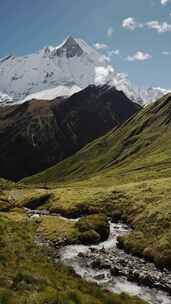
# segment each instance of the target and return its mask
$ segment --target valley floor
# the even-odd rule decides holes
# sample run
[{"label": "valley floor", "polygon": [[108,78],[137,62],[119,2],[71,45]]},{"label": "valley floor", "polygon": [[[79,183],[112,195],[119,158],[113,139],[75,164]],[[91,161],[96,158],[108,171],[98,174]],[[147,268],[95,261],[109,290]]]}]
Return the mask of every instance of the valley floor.
[{"label": "valley floor", "polygon": [[53,257],[53,250],[43,245],[40,247],[35,244],[34,239],[37,224],[33,221],[29,221],[27,216],[17,210],[16,211],[12,211],[7,214],[4,212],[0,214],[1,247],[0,248],[0,303],[4,304],[6,303],[27,304],[48,303],[54,304],[63,303],[90,303],[95,304],[108,303],[125,304],[123,303],[134,304],[140,304],[144,303],[136,298],[130,297],[126,294],[118,295],[103,291],[95,284],[87,283],[78,277],[71,268],[65,266],[54,262],[51,256]]},{"label": "valley floor", "polygon": [[[97,183],[98,177],[81,182],[69,183],[46,187],[15,185],[11,184],[3,186],[0,195],[0,227],[1,231],[0,262],[1,269],[0,298],[2,303],[88,303],[139,304],[143,301],[130,297],[124,294],[119,296],[103,291],[94,284],[87,283],[74,274],[72,270],[60,264],[53,264],[53,250],[48,246],[37,247],[35,243],[35,236],[39,235],[43,239],[51,242],[57,246],[82,242],[96,242],[106,237],[108,228],[106,222],[105,216],[109,217],[116,221],[121,220],[127,222],[133,229],[126,235],[119,237],[119,246],[129,252],[154,262],[159,267],[171,268],[171,230],[170,216],[171,178],[161,178],[153,180],[116,185],[110,178]],[[46,217],[29,217],[24,207],[49,211]],[[68,218],[81,217],[78,221],[68,221],[54,215],[59,214]]]},{"label": "valley floor", "polygon": [[170,186],[171,182],[171,177],[154,179],[145,181],[122,184],[116,184],[115,179],[109,178],[104,178],[100,180],[100,176],[96,176],[81,182],[59,184],[57,188],[50,189],[48,190],[51,195],[45,207],[51,212],[56,212],[68,217],[79,216],[81,211],[82,215],[101,213],[111,217],[112,219],[123,220],[128,223],[134,228],[130,234],[119,239],[119,246],[136,255],[146,258],[155,262],[160,267],[164,267],[171,268],[171,223],[170,218],[171,214],[170,205],[171,190]]}]

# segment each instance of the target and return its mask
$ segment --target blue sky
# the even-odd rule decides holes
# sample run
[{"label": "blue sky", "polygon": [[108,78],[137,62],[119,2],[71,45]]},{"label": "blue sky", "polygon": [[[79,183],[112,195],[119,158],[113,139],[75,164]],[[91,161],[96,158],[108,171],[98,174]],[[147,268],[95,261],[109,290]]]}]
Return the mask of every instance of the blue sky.
[{"label": "blue sky", "polygon": [[116,69],[120,71],[128,74],[129,78],[134,84],[142,86],[158,86],[171,89],[171,0],[84,0],[0,0],[0,56],[4,56],[10,54],[21,55],[33,52],[47,45],[56,45],[60,43],[69,35],[82,38],[88,43],[92,45],[98,43],[97,47],[103,49],[99,50],[110,57],[111,62]]}]

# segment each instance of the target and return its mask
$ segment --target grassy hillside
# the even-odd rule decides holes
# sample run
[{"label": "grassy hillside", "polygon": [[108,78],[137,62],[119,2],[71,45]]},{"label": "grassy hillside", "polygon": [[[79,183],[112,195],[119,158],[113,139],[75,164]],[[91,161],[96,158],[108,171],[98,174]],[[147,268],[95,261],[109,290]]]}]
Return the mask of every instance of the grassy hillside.
[{"label": "grassy hillside", "polygon": [[[75,275],[73,271],[61,265],[54,265],[53,260],[47,256],[54,255],[47,249],[38,248],[33,240],[36,233],[47,239],[55,242],[65,238],[69,242],[90,241],[90,230],[91,234],[91,240],[108,233],[106,218],[103,214],[110,216],[114,219],[127,221],[134,228],[129,235],[119,238],[119,245],[132,253],[149,259],[155,262],[158,266],[171,268],[171,209],[170,205],[171,191],[171,142],[170,138],[171,130],[171,95],[168,94],[153,105],[149,106],[132,118],[119,129],[111,132],[90,144],[72,157],[49,169],[35,176],[30,177],[24,180],[25,186],[12,184],[6,181],[1,181],[2,189],[0,193],[0,232],[1,237],[0,256],[0,303],[53,303],[86,303],[138,304],[143,302],[135,298],[130,298],[126,295],[117,296],[103,291],[93,284],[86,283]],[[81,220],[75,224],[50,215],[40,220],[30,220],[22,210],[23,205],[43,209],[47,209],[51,212],[59,212],[66,216],[82,216]]]},{"label": "grassy hillside", "polygon": [[[99,227],[94,221],[96,217],[82,219],[80,223],[77,223],[78,227],[74,227],[69,221],[56,218],[53,222],[52,217],[44,217],[42,221],[38,221],[34,219],[29,218],[22,209],[16,207],[21,206],[21,202],[25,205],[27,193],[28,195],[28,200],[31,200],[31,192],[34,199],[39,195],[38,190],[34,192],[33,190],[25,189],[12,189],[10,190],[6,188],[2,194],[8,198],[13,196],[13,202],[10,206],[8,211],[0,211],[0,303],[3,304],[68,304],[110,304],[143,304],[144,302],[134,297],[130,297],[124,294],[120,295],[115,295],[100,289],[97,285],[85,282],[73,272],[73,270],[58,263],[54,263],[53,257],[54,255],[53,249],[38,243],[39,238],[35,238],[35,235],[39,236],[40,234],[49,240],[66,235],[70,238],[75,233],[86,223],[95,229]],[[103,226],[104,217],[101,217],[100,222]]]},{"label": "grassy hillside", "polygon": [[153,104],[144,109],[126,123],[120,128],[91,143],[72,157],[49,169],[37,175],[24,180],[25,183],[50,185],[53,195],[47,206],[52,211],[56,210],[62,212],[67,215],[82,212],[86,214],[99,212],[108,214],[115,218],[122,218],[131,224],[134,229],[130,234],[120,239],[120,246],[131,252],[152,260],[159,266],[165,266],[171,268],[171,210],[170,203],[171,191],[170,189],[171,179],[171,94],[170,93]]},{"label": "grassy hillside", "polygon": [[64,181],[84,179],[98,174],[100,173],[100,180],[103,174],[104,178],[110,176],[115,182],[120,183],[152,178],[171,176],[171,142],[170,138],[171,132],[171,94],[168,94],[155,103],[145,108],[132,118],[120,128],[111,132],[99,139],[89,144],[73,156],[53,167],[37,175],[25,179],[24,182],[33,183],[54,183]]}]

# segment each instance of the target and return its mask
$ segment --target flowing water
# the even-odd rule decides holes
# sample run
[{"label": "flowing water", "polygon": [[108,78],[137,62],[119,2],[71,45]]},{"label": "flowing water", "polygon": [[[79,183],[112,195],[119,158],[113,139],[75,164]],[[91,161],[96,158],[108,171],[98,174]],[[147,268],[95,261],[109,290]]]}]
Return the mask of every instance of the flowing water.
[{"label": "flowing water", "polygon": [[[154,264],[147,262],[140,258],[134,257],[117,248],[117,237],[128,233],[130,229],[128,226],[122,223],[110,223],[110,235],[106,241],[97,245],[87,246],[89,245],[70,245],[62,247],[61,248],[57,255],[63,263],[69,266],[72,266],[76,273],[86,280],[94,282],[106,289],[116,293],[120,293],[125,292],[131,295],[140,297],[152,304],[171,304],[171,295],[159,288],[162,283],[168,285],[171,291],[171,272],[165,269],[161,270],[157,269]],[[158,279],[155,283],[158,288],[149,287],[141,283],[139,284],[135,281],[130,280],[129,273],[130,269],[139,273],[148,273]],[[45,216],[49,215],[49,212],[45,210],[41,211],[35,210],[24,209],[31,216]],[[112,269],[111,265],[118,265],[119,263],[122,275],[113,275],[111,269]],[[96,265],[99,258],[102,262],[101,267],[94,267],[93,264]],[[67,219],[62,217],[63,219],[71,221],[77,221],[80,219]],[[58,214],[52,214],[55,216],[61,216]],[[107,268],[106,265],[106,260],[107,262]]]},{"label": "flowing water", "polygon": [[125,292],[134,295],[138,296],[143,299],[153,304],[171,304],[171,297],[168,293],[157,288],[152,288],[141,285],[135,282],[131,282],[127,277],[123,275],[119,275],[115,276],[111,274],[111,269],[108,269],[108,267],[100,267],[100,270],[96,267],[92,267],[92,262],[96,261],[100,257],[109,259],[114,255],[118,255],[122,256],[122,259],[128,261],[129,257],[132,262],[134,262],[133,267],[136,267],[136,262],[138,265],[138,272],[142,266],[148,268],[148,266],[157,273],[158,276],[166,278],[168,275],[168,280],[171,279],[171,274],[165,270],[167,275],[161,271],[156,269],[154,265],[150,263],[146,263],[144,260],[137,258],[132,257],[116,247],[117,241],[117,237],[121,235],[125,234],[129,232],[129,227],[121,223],[117,224],[110,223],[110,235],[107,241],[95,246],[77,245],[72,245],[63,247],[60,251],[60,257],[61,261],[67,265],[72,266],[77,274],[88,281],[92,281],[105,288],[113,292],[118,293]]}]

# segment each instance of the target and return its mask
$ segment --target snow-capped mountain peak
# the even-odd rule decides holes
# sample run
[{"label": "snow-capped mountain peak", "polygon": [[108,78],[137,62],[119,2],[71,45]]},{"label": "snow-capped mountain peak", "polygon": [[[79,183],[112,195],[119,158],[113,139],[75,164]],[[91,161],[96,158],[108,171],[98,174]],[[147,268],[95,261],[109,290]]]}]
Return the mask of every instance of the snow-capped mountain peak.
[{"label": "snow-capped mountain peak", "polygon": [[[28,100],[29,96],[39,92],[41,96],[47,96],[47,92],[53,92],[52,96],[54,99],[54,92],[62,94],[70,93],[77,88],[77,90],[82,89],[92,84],[101,85],[107,83],[124,92],[130,99],[143,103],[143,101],[153,101],[164,94],[163,90],[155,89],[142,90],[133,87],[125,74],[116,72],[105,55],[99,53],[92,47],[87,44],[84,40],[70,36],[62,42],[64,43],[57,46],[49,46],[33,54],[20,57],[8,56],[0,59],[0,92],[9,96],[16,102]],[[43,91],[46,91],[44,95]]]},{"label": "snow-capped mountain peak", "polygon": [[73,38],[72,36],[68,36],[60,45],[53,47],[55,46],[49,46],[43,49],[44,54],[51,57],[56,56],[61,57],[72,58],[77,56],[79,57],[84,54],[94,58],[94,59],[100,56],[100,57],[104,57],[102,55],[97,52],[94,48],[90,46],[83,40],[79,38]]},{"label": "snow-capped mountain peak", "polygon": [[55,56],[61,57],[66,56],[67,58],[71,58],[77,56],[79,56],[78,57],[82,55],[84,51],[80,46],[76,39],[75,39],[71,36],[69,36],[63,43],[58,46],[54,47],[50,46],[44,49],[44,51],[45,55]]},{"label": "snow-capped mountain peak", "polygon": [[83,53],[83,51],[82,49],[74,38],[70,36],[64,43],[61,47],[56,48],[56,52],[57,56],[62,57],[64,54],[67,58],[71,58],[76,56],[80,57]]}]

